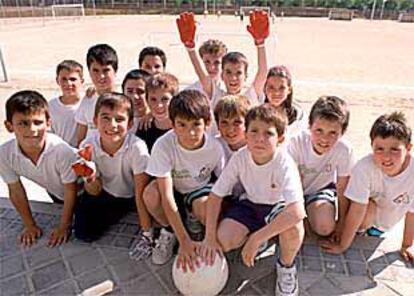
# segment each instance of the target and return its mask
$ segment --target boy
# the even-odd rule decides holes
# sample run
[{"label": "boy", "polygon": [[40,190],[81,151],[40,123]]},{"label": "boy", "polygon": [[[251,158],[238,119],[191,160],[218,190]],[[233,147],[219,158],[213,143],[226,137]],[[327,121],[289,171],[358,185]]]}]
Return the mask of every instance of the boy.
[{"label": "boy", "polygon": [[232,155],[237,151],[246,145],[245,130],[245,118],[250,106],[249,102],[246,97],[239,95],[227,95],[219,101],[214,110],[214,117],[220,134],[217,138],[221,144],[224,152],[226,164]]},{"label": "boy", "polygon": [[95,89],[92,93],[95,94],[91,97],[84,97],[76,113],[75,118],[77,125],[77,144],[78,146],[90,132],[92,130],[96,129],[94,122],[94,114],[96,101],[98,96],[105,93],[115,91],[115,85],[116,73],[118,69],[118,58],[115,50],[107,44],[98,44],[88,49],[87,57],[87,65],[90,76]]},{"label": "boy", "polygon": [[59,136],[73,147],[77,147],[75,114],[80,104],[81,93],[82,86],[84,81],[83,76],[83,66],[74,60],[65,60],[58,64],[56,71],[56,81],[60,88],[61,89],[62,95],[49,101],[49,109],[51,120],[51,131]]},{"label": "boy", "polygon": [[172,124],[168,112],[169,105],[172,98],[174,96],[178,93],[179,85],[178,79],[173,75],[165,72],[153,75],[148,81],[146,85],[146,100],[150,110],[151,114],[154,119],[150,127],[146,129],[142,128],[137,130],[136,135],[146,143],[149,151],[151,152],[154,144],[156,140],[172,128]]},{"label": "boy", "polygon": [[[209,264],[213,263],[217,252],[226,252],[243,246],[242,253],[243,262],[250,267],[254,265],[255,257],[261,245],[265,244],[272,237],[279,236],[280,252],[280,257],[277,263],[277,272],[276,295],[298,295],[298,283],[295,259],[302,243],[304,234],[303,221],[305,214],[299,173],[294,162],[286,151],[278,146],[283,142],[285,128],[287,121],[286,115],[280,112],[269,104],[265,104],[251,109],[246,116],[246,134],[247,146],[241,149],[233,155],[223,172],[214,186],[208,200],[206,218],[206,236],[200,251],[203,257]],[[240,181],[246,192],[223,213],[223,220],[218,224],[221,206],[223,198],[231,193],[234,185]]]},{"label": "boy", "polygon": [[[212,82],[218,86],[220,82],[221,70],[221,65],[223,56],[227,53],[227,48],[225,44],[219,40],[213,39],[209,39],[202,44],[199,49],[199,55],[204,65],[206,71],[209,77],[211,78]],[[195,89],[203,92],[203,88],[200,81],[197,81],[186,88],[189,89]]]},{"label": "boy", "polygon": [[[165,134],[155,143],[146,172],[150,175],[156,177],[156,185],[145,189],[144,200],[148,210],[157,222],[164,227],[160,232],[160,236],[152,252],[152,260],[154,264],[165,264],[172,256],[177,236],[179,244],[178,257],[178,264],[186,270],[187,265],[194,271],[193,259],[196,255],[195,251],[196,245],[183,225],[186,217],[195,224],[200,221],[204,224],[205,218],[205,206],[208,195],[211,189],[211,178],[213,174],[218,177],[224,164],[223,151],[217,140],[206,134],[206,129],[210,122],[211,116],[208,99],[201,92],[194,90],[184,90],[172,98],[169,108],[169,115],[173,125],[173,130]],[[190,229],[194,226],[188,225]]]},{"label": "boy", "polygon": [[414,261],[414,251],[413,247],[414,239],[414,184],[413,180],[414,172],[414,164],[411,157],[411,131],[403,114],[399,112],[395,112],[378,117],[372,127],[370,133],[371,144],[373,152],[358,161],[352,171],[349,183],[344,196],[350,201],[344,225],[339,232],[339,242],[325,242],[321,245],[330,253],[341,253],[350,247],[357,231],[366,233],[370,235],[378,236],[388,230],[396,224],[405,216],[405,225],[402,245],[400,251],[403,258],[408,261]]},{"label": "boy", "polygon": [[179,19],[177,19],[177,24],[181,39],[187,50],[191,61],[202,86],[204,91],[211,100],[212,109],[225,94],[237,94],[242,93],[248,98],[252,105],[259,105],[259,98],[263,96],[263,88],[265,83],[267,72],[267,64],[265,48],[265,40],[269,34],[269,22],[267,14],[263,11],[254,11],[250,16],[250,24],[247,28],[253,37],[257,48],[258,62],[258,70],[251,87],[244,90],[244,84],[247,77],[247,71],[248,63],[247,59],[242,53],[236,52],[227,53],[222,60],[222,69],[221,78],[225,85],[226,91],[217,88],[210,76],[206,74],[194,50],[195,45],[194,40],[196,27],[193,13],[186,12],[181,14]]},{"label": "boy", "polygon": [[24,228],[23,232],[19,237],[20,242],[25,246],[31,246],[42,235],[42,231],[33,218],[25,190],[20,180],[21,176],[28,178],[46,189],[54,202],[64,204],[59,226],[53,229],[49,237],[48,246],[58,246],[69,238],[73,213],[77,194],[76,175],[72,172],[71,165],[77,158],[75,150],[55,134],[46,133],[51,124],[47,102],[42,95],[34,91],[24,90],[14,94],[6,101],[6,119],[5,124],[7,131],[15,133],[15,138],[0,146],[0,175],[8,186],[10,199],[23,220]]},{"label": "boy", "polygon": [[131,130],[134,134],[139,127],[144,127],[147,120],[147,116],[152,118],[148,105],[146,101],[146,85],[148,81],[151,76],[144,70],[135,69],[128,72],[124,78],[122,84],[122,88],[123,94],[131,98],[133,102],[134,106],[134,124]]},{"label": "boy", "polygon": [[146,48],[142,49],[139,55],[138,64],[139,68],[146,71],[150,74],[153,75],[159,73],[161,73],[165,71],[167,61],[166,56],[163,50],[157,47],[144,47]]},{"label": "boy", "polygon": [[138,213],[141,227],[145,230],[150,229],[150,218],[142,202],[142,192],[148,181],[148,176],[144,174],[149,156],[145,143],[128,131],[133,125],[133,104],[130,98],[118,93],[107,93],[99,96],[96,105],[94,121],[99,133],[94,133],[87,137],[81,145],[83,148],[92,147],[91,160],[96,166],[96,172],[88,176],[85,186],[85,192],[77,207],[75,219],[75,234],[77,238],[88,241],[92,241],[100,237],[103,232],[111,225],[115,223],[125,214],[136,206]]},{"label": "boy", "polygon": [[329,236],[335,229],[336,201],[338,198],[339,206],[339,224],[343,223],[343,193],[348,182],[351,169],[354,163],[353,151],[349,143],[342,138],[347,128],[349,121],[349,112],[345,101],[335,96],[325,96],[318,99],[312,107],[309,117],[309,131],[305,131],[291,138],[287,148],[292,157],[295,161],[300,171],[304,193],[305,205],[307,211],[308,219],[311,228],[317,235],[324,236]]}]

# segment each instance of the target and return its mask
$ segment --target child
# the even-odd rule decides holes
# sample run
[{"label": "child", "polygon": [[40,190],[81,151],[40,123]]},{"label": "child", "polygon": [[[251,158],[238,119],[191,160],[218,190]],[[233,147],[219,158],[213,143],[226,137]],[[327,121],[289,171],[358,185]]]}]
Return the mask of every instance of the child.
[{"label": "child", "polygon": [[70,234],[72,218],[77,194],[76,175],[72,172],[71,165],[77,159],[76,152],[67,143],[57,136],[46,132],[51,124],[47,102],[42,95],[35,91],[24,90],[14,94],[6,101],[6,119],[5,124],[7,131],[15,133],[15,138],[5,143],[0,146],[0,175],[8,186],[10,199],[23,220],[24,228],[23,232],[19,237],[19,241],[25,246],[31,246],[42,235],[42,231],[33,218],[25,189],[19,177],[26,177],[46,189],[54,202],[64,204],[60,223],[51,233],[49,237],[48,246],[56,246],[68,240]]},{"label": "child", "polygon": [[76,134],[76,127],[75,114],[80,104],[81,91],[84,79],[83,78],[83,69],[82,65],[75,61],[71,60],[65,60],[58,64],[56,71],[56,80],[61,90],[62,95],[49,101],[49,109],[51,120],[51,131],[59,136],[73,147],[77,147]]},{"label": "child", "polygon": [[[213,39],[209,39],[202,44],[199,49],[199,55],[204,65],[206,71],[209,77],[211,78],[212,82],[218,86],[220,82],[221,70],[221,65],[223,56],[227,53],[227,48],[225,44],[219,40]],[[195,89],[203,92],[203,88],[200,81],[198,81],[187,87],[187,89]]]},{"label": "child", "polygon": [[247,77],[247,71],[248,63],[247,59],[242,53],[236,52],[227,53],[222,60],[222,70],[221,77],[226,87],[226,91],[217,88],[210,76],[206,74],[194,50],[195,45],[194,39],[196,27],[193,13],[186,12],[181,14],[179,19],[177,19],[177,24],[181,40],[187,49],[190,58],[204,91],[211,100],[212,109],[225,94],[237,94],[242,93],[247,97],[252,105],[259,105],[259,97],[262,97],[263,89],[265,83],[267,71],[267,65],[265,47],[265,40],[269,34],[269,21],[266,12],[262,11],[254,11],[250,16],[250,24],[247,28],[249,32],[253,37],[257,48],[258,62],[258,70],[251,87],[244,90],[244,84]]},{"label": "child", "polygon": [[342,137],[346,130],[349,122],[349,113],[345,101],[335,96],[326,96],[318,99],[312,107],[309,118],[309,131],[305,131],[291,138],[287,148],[297,165],[301,175],[303,188],[305,196],[305,204],[308,216],[308,220],[313,231],[320,236],[328,236],[335,230],[335,204],[337,198],[339,203],[339,223],[343,222],[343,216],[341,204],[343,200],[343,193],[349,179],[350,171],[354,163],[353,151],[349,143],[342,139]]},{"label": "child", "polygon": [[220,134],[221,135],[217,138],[221,144],[224,152],[226,163],[227,163],[232,155],[237,151],[246,145],[245,130],[245,117],[249,109],[250,104],[247,98],[241,95],[226,95],[219,101],[214,110],[214,115]]},{"label": "child", "polygon": [[288,122],[287,129],[285,133],[285,143],[291,137],[306,129],[307,127],[307,119],[304,112],[300,106],[293,101],[293,95],[292,80],[290,72],[284,65],[271,67],[268,72],[264,89],[265,101],[271,104],[277,108],[279,108],[285,111],[288,117]]},{"label": "child", "polygon": [[[261,245],[265,244],[272,237],[279,236],[280,252],[280,257],[277,263],[277,272],[276,295],[298,295],[298,284],[296,267],[294,261],[302,243],[304,234],[303,221],[305,214],[302,191],[300,185],[300,177],[294,162],[286,151],[278,147],[283,140],[286,122],[286,116],[268,104],[251,108],[246,117],[246,134],[247,146],[241,149],[233,155],[223,172],[214,186],[208,200],[206,219],[206,236],[200,251],[205,260],[211,265],[214,261],[216,252],[226,252],[243,246],[242,253],[243,262],[250,267],[254,265],[255,257]],[[233,186],[240,181],[247,192],[238,200],[234,202],[223,214],[223,219],[218,225],[218,219],[223,198],[231,193]]]},{"label": "child", "polygon": [[166,56],[163,50],[157,47],[144,47],[146,48],[142,49],[139,55],[138,66],[139,64],[139,69],[141,69],[148,72],[149,74],[153,75],[155,74],[164,72],[166,67],[166,63],[167,61]]},{"label": "child", "polygon": [[178,93],[179,84],[178,79],[173,75],[165,72],[153,75],[148,81],[146,85],[146,100],[152,115],[154,119],[150,127],[146,129],[142,128],[137,130],[136,135],[146,143],[149,150],[151,153],[154,142],[172,128],[172,124],[168,112],[168,108],[172,97]]},{"label": "child", "polygon": [[118,58],[115,50],[107,44],[98,44],[88,49],[87,57],[87,65],[90,76],[95,89],[93,97],[84,97],[76,113],[75,118],[77,125],[77,144],[79,145],[82,141],[90,132],[92,130],[96,129],[94,122],[94,114],[96,101],[98,96],[105,93],[115,91],[115,85],[116,73],[118,69]]},{"label": "child", "polygon": [[330,253],[341,253],[349,248],[357,232],[365,232],[369,235],[378,236],[388,230],[405,217],[405,225],[402,245],[400,251],[403,258],[408,261],[414,261],[414,251],[413,247],[414,239],[414,184],[413,180],[414,172],[414,164],[411,157],[411,130],[408,126],[404,115],[398,111],[378,117],[372,127],[370,133],[372,152],[357,162],[352,171],[349,183],[344,196],[350,201],[344,225],[339,232],[339,242],[325,242],[321,245]]},{"label": "child", "polygon": [[91,159],[96,166],[96,175],[88,175],[88,180],[85,186],[85,191],[77,207],[75,219],[75,234],[77,238],[87,241],[92,241],[100,237],[103,232],[111,225],[115,223],[125,214],[136,206],[138,212],[140,225],[144,230],[148,230],[150,226],[150,218],[142,201],[142,192],[148,181],[148,176],[144,174],[149,156],[145,143],[128,131],[133,125],[133,104],[130,98],[118,93],[106,93],[99,97],[96,104],[94,121],[99,133],[93,133],[83,141],[80,147],[84,148],[92,146],[92,152]]},{"label": "child", "polygon": [[208,99],[201,92],[194,90],[184,90],[172,99],[169,108],[169,115],[173,124],[173,130],[165,134],[155,143],[147,169],[149,175],[156,177],[156,181],[147,186],[144,193],[144,201],[149,211],[158,223],[165,228],[161,229],[160,236],[152,252],[152,260],[154,264],[165,264],[172,256],[177,236],[179,244],[178,257],[178,265],[184,268],[189,265],[191,270],[195,270],[192,259],[194,258],[196,245],[184,227],[185,218],[193,223],[198,225],[187,225],[192,229],[205,221],[205,206],[208,195],[211,189],[211,178],[213,174],[218,177],[224,164],[223,151],[217,140],[206,134],[206,129],[210,122],[211,116]]},{"label": "child", "polygon": [[147,117],[152,117],[150,114],[150,110],[146,101],[146,86],[147,82],[151,76],[147,72],[143,70],[138,70],[134,69],[127,73],[122,83],[123,94],[131,98],[133,102],[134,106],[134,124],[131,130],[134,134],[137,131],[138,127],[142,127],[143,121],[146,121]]}]

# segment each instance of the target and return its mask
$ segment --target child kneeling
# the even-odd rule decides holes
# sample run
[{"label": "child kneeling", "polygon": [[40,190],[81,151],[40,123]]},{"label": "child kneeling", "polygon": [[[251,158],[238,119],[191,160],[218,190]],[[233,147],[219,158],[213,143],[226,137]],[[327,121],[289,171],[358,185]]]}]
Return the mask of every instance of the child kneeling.
[{"label": "child kneeling", "polygon": [[[206,217],[206,236],[201,251],[204,258],[211,264],[214,260],[216,252],[229,251],[243,246],[242,253],[243,262],[248,266],[253,266],[256,255],[260,247],[273,237],[279,235],[280,257],[277,263],[277,272],[276,295],[298,295],[298,284],[296,267],[294,262],[303,240],[304,233],[303,220],[305,216],[305,211],[299,173],[293,160],[288,153],[278,147],[283,140],[287,119],[285,114],[281,113],[269,104],[264,104],[250,110],[246,117],[246,133],[247,147],[241,149],[233,155],[220,177],[213,188],[208,201]],[[246,193],[223,213],[224,219],[218,224],[222,198],[230,194],[237,181],[241,183]]]}]

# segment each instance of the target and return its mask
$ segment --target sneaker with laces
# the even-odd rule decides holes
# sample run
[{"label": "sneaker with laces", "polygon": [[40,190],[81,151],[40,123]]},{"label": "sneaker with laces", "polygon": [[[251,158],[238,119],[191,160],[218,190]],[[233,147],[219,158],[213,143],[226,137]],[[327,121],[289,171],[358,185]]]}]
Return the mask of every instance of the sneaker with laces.
[{"label": "sneaker with laces", "polygon": [[150,257],[152,253],[152,251],[154,244],[153,239],[153,235],[152,231],[146,232],[141,231],[138,236],[137,241],[137,242],[134,247],[133,247],[129,253],[131,259],[138,261],[146,259]]},{"label": "sneaker with laces", "polygon": [[295,296],[299,295],[299,291],[298,278],[296,266],[294,263],[292,267],[283,267],[278,260],[277,265],[277,275],[275,291],[275,296]]},{"label": "sneaker with laces", "polygon": [[152,251],[152,262],[157,265],[162,265],[169,261],[172,258],[173,254],[173,250],[176,243],[176,238],[174,234],[170,232],[165,229],[161,229],[159,238],[155,241],[155,245]]}]

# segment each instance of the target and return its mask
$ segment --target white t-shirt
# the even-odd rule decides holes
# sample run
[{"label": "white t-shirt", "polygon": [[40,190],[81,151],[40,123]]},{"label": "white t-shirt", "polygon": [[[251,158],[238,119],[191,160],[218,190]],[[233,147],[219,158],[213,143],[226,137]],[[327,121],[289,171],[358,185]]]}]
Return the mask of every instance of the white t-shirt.
[{"label": "white t-shirt", "polygon": [[144,173],[149,159],[149,155],[146,143],[134,135],[128,133],[121,148],[112,156],[111,156],[104,151],[101,146],[99,133],[95,131],[81,143],[81,147],[83,147],[87,144],[93,144],[93,149],[92,160],[96,164],[98,177],[99,175],[102,179],[103,189],[115,197],[126,198],[134,197],[134,175]]},{"label": "white t-shirt", "polygon": [[294,107],[297,112],[297,116],[296,120],[286,127],[285,136],[285,143],[288,143],[290,139],[291,138],[295,136],[308,129],[309,124],[308,122],[308,118],[306,114],[300,106],[294,103]]},{"label": "white t-shirt", "polygon": [[211,175],[213,171],[218,178],[224,166],[224,155],[220,144],[216,139],[205,134],[205,140],[203,146],[195,150],[188,150],[182,147],[178,142],[177,136],[173,129],[157,140],[153,147],[150,160],[146,172],[150,175],[157,177],[172,177],[174,189],[183,194],[192,192],[206,186],[210,181]]},{"label": "white t-shirt", "polygon": [[60,97],[56,97],[48,102],[49,110],[51,118],[52,123],[51,127],[51,131],[59,136],[73,147],[76,147],[77,143],[76,136],[76,130],[77,124],[75,120],[75,114],[81,103],[79,102],[75,104],[67,105],[63,104]]},{"label": "white t-shirt", "polygon": [[98,97],[99,96],[95,95],[91,97],[89,97],[85,96],[82,100],[78,109],[76,113],[75,114],[75,121],[80,124],[85,125],[86,125],[88,130],[87,135],[88,137],[92,131],[97,129],[96,128],[96,127],[93,120],[94,119],[95,107]]},{"label": "white t-shirt", "polygon": [[313,148],[309,131],[303,131],[303,132],[291,138],[287,147],[288,151],[298,166],[302,181],[303,190],[305,195],[316,193],[331,183],[336,183],[337,177],[349,176],[354,163],[354,153],[349,143],[341,138],[337,142],[330,151],[322,155],[318,155]]},{"label": "white t-shirt", "polygon": [[9,141],[0,146],[0,175],[6,184],[12,184],[18,182],[21,176],[25,177],[43,187],[49,192],[62,200],[64,199],[64,184],[75,182],[77,178],[73,171],[71,166],[77,159],[76,150],[56,135],[47,132],[45,148],[36,164],[35,164],[23,154],[15,138]]},{"label": "white t-shirt", "polygon": [[221,136],[217,136],[216,138],[221,145],[222,148],[224,153],[225,163],[227,164],[231,157],[236,151],[233,151],[228,144]]},{"label": "white t-shirt", "polygon": [[372,154],[369,154],[357,162],[351,173],[350,180],[344,195],[349,199],[358,203],[367,204],[370,198],[376,202],[377,208],[374,224],[374,226],[384,231],[388,230],[396,224],[407,212],[414,213],[414,164],[412,158],[406,169],[397,176],[391,177],[382,172],[380,168],[375,165]]},{"label": "white t-shirt", "polygon": [[235,184],[240,181],[246,192],[241,197],[241,199],[247,199],[254,203],[273,205],[280,201],[284,201],[288,204],[295,202],[299,202],[303,203],[303,193],[300,181],[299,173],[295,163],[287,152],[283,149],[278,149],[272,160],[265,164],[261,165],[257,165],[254,161],[248,148],[244,147],[233,155],[220,177],[213,187],[212,191],[219,196],[223,197],[231,194]]}]

